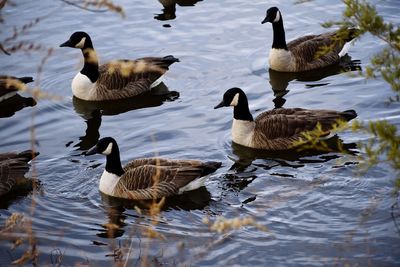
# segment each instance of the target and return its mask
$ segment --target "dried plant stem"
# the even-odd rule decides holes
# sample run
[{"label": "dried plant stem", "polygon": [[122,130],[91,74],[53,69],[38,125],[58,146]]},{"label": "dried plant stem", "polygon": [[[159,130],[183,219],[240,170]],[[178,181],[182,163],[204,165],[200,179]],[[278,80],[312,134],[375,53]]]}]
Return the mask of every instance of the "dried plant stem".
[{"label": "dried plant stem", "polygon": [[82,6],[76,3],[66,0],[59,0],[67,4],[84,10],[92,12],[106,12],[109,10],[105,9],[94,9],[88,8],[84,6]]}]

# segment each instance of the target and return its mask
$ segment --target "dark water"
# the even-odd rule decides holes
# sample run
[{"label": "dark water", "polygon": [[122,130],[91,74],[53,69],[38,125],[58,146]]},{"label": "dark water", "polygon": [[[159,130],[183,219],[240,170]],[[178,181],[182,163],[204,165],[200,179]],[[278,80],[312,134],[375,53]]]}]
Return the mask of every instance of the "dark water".
[{"label": "dark water", "polygon": [[[12,25],[20,26],[37,17],[46,17],[20,39],[55,48],[40,77],[40,86],[47,93],[61,96],[62,100],[39,100],[36,106],[24,108],[11,117],[0,118],[0,151],[25,150],[31,146],[30,127],[34,126],[34,138],[40,155],[35,163],[35,171],[41,183],[40,193],[3,202],[0,212],[1,226],[12,212],[20,212],[31,218],[38,243],[40,265],[53,264],[57,255],[63,254],[62,264],[86,263],[96,266],[107,266],[114,263],[113,248],[130,249],[128,266],[139,265],[146,259],[149,264],[210,266],[247,265],[265,266],[292,265],[361,265],[394,266],[400,264],[400,236],[395,224],[400,212],[392,193],[395,174],[384,161],[364,174],[358,173],[358,156],[363,154],[353,147],[355,142],[367,142],[370,136],[349,131],[340,133],[340,140],[356,153],[297,154],[259,153],[233,145],[230,139],[231,109],[212,110],[226,89],[237,85],[248,93],[251,111],[256,114],[275,106],[313,108],[356,109],[362,121],[385,119],[396,125],[400,124],[399,103],[387,104],[392,92],[383,79],[369,80],[333,70],[326,70],[301,77],[269,72],[266,68],[268,50],[272,42],[272,25],[260,25],[268,6],[279,5],[283,13],[287,38],[325,31],[318,23],[340,18],[343,7],[340,1],[318,1],[297,5],[292,2],[273,1],[205,0],[192,5],[197,1],[181,1],[174,7],[164,7],[156,0],[120,1],[127,15],[125,20],[113,13],[92,13],[55,1],[32,1],[24,0],[1,11],[6,22],[2,25],[1,40],[10,35]],[[223,167],[210,177],[205,188],[167,201],[155,223],[145,211],[141,214],[132,207],[147,203],[124,203],[101,196],[98,190],[98,180],[104,166],[104,157],[83,157],[82,152],[104,136],[113,136],[119,142],[123,163],[133,158],[159,155],[165,157],[223,161]],[[134,103],[122,101],[117,104],[88,105],[72,97],[70,82],[82,64],[80,51],[57,47],[78,29],[90,33],[102,63],[115,58],[133,58],[151,55],[160,56],[172,54],[182,61],[173,65],[163,81],[166,87],[179,93],[167,98],[142,97]],[[11,56],[0,56],[0,73],[17,76],[37,75],[37,67],[43,55],[38,53],[18,53]],[[215,220],[219,215],[227,218],[250,216],[270,230],[265,232],[251,226],[221,234],[211,231],[202,219]],[[350,48],[350,55],[365,67],[372,55],[384,47],[384,43],[366,34]],[[383,16],[396,24],[400,23],[400,6],[398,1],[377,1],[378,9]],[[22,255],[26,246],[11,250],[11,242],[0,240],[0,265],[5,266]],[[151,226],[165,237],[152,239],[144,235],[146,227]],[[107,222],[118,225],[111,237],[106,229]]]}]

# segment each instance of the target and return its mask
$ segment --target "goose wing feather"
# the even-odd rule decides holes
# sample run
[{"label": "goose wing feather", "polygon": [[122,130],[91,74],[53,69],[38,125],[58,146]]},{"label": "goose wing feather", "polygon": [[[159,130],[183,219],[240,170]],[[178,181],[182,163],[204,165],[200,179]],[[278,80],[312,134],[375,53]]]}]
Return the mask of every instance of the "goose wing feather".
[{"label": "goose wing feather", "polygon": [[122,175],[116,187],[115,191],[117,195],[127,198],[136,199],[152,199],[175,195],[178,193],[179,189],[202,175],[203,171],[202,166],[193,167],[193,166],[174,167],[168,166],[144,165],[129,169],[126,173]]},{"label": "goose wing feather", "polygon": [[168,63],[163,58],[153,57],[147,57],[134,60],[116,60],[100,66],[99,71],[100,74],[97,83],[98,89],[109,90],[134,90],[147,91],[152,83],[164,74],[168,69]]},{"label": "goose wing feather", "polygon": [[[335,38],[336,32],[323,33],[325,34],[307,36],[300,38],[288,43],[288,48],[296,59],[299,66],[304,66],[308,64],[312,64],[314,68],[317,67],[321,67],[329,65],[335,63],[339,60],[339,53],[343,47],[344,43],[340,41]],[[325,53],[317,57],[318,51],[325,48],[330,50]]]},{"label": "goose wing feather", "polygon": [[12,76],[0,75],[0,96],[7,94],[14,91],[14,92],[19,90],[20,88],[24,86],[23,84],[33,81],[32,77],[23,77],[19,78]]},{"label": "goose wing feather", "polygon": [[176,167],[193,166],[200,166],[203,164],[201,161],[195,160],[177,160],[171,159],[159,158],[153,157],[155,158],[144,158],[136,159],[132,161],[125,165],[124,170],[127,171],[132,168],[145,165],[164,166]]},{"label": "goose wing feather", "polygon": [[28,162],[38,154],[32,154],[32,151],[28,150],[20,153],[6,153],[0,154],[0,196],[8,193],[17,181],[17,179],[24,177],[24,174],[29,170],[29,166]]},{"label": "goose wing feather", "polygon": [[340,114],[340,112],[329,110],[310,110],[298,108],[286,109],[281,108],[265,112],[259,115],[256,119],[255,137],[255,142],[258,143],[269,142],[266,146],[277,147],[284,149],[291,145],[294,141],[301,137],[301,132],[310,131],[314,129],[318,123],[320,123],[323,131],[327,131],[327,133],[332,129],[332,125],[338,121],[336,120],[344,119]]}]

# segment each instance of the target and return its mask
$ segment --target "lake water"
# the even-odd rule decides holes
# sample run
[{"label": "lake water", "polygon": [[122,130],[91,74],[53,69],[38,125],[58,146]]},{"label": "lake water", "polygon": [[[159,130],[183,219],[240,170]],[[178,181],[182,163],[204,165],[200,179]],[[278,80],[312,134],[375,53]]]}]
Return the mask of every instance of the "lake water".
[{"label": "lake water", "polygon": [[[267,71],[267,55],[272,42],[272,28],[270,24],[260,25],[269,6],[279,6],[282,11],[288,40],[307,34],[327,31],[320,26],[321,22],[340,19],[344,6],[340,1],[313,1],[301,4],[278,1],[203,0],[192,6],[183,6],[197,1],[179,1],[175,11],[170,7],[163,13],[161,4],[155,0],[117,1],[124,7],[126,19],[114,13],[95,13],[82,10],[59,1],[38,1],[20,0],[2,10],[4,21],[0,35],[1,41],[12,34],[12,25],[21,26],[38,17],[44,18],[19,39],[54,49],[38,78],[37,70],[44,53],[16,53],[10,56],[0,55],[0,73],[18,76],[34,76],[44,92],[62,97],[58,100],[39,99],[36,106],[23,108],[13,116],[0,119],[0,152],[31,148],[31,129],[33,125],[36,148],[40,153],[34,165],[34,172],[41,184],[38,192],[2,202],[0,212],[0,226],[14,212],[24,213],[31,220],[39,254],[39,265],[55,264],[62,253],[62,265],[89,264],[93,266],[108,266],[116,263],[115,248],[122,248],[130,266],[143,264],[173,266],[221,266],[354,265],[399,266],[400,262],[399,206],[392,194],[395,174],[387,164],[382,162],[365,173],[359,174],[359,156],[364,153],[353,146],[358,142],[368,142],[369,136],[348,130],[339,134],[340,138],[354,153],[297,154],[258,153],[232,144],[230,137],[232,112],[230,108],[213,110],[229,87],[241,87],[248,95],[251,112],[256,115],[275,106],[346,110],[355,108],[362,122],[385,119],[400,126],[400,103],[387,103],[393,92],[381,78],[368,80],[348,73],[315,72],[313,77],[297,77]],[[83,152],[104,136],[113,136],[119,143],[123,164],[132,158],[155,156],[223,161],[223,167],[211,176],[204,188],[176,198],[169,199],[158,217],[153,219],[144,209],[141,214],[132,204],[102,197],[98,190],[99,179],[104,167],[105,157],[83,157]],[[91,105],[72,98],[71,81],[82,63],[80,51],[57,47],[78,30],[90,33],[101,62],[119,58],[174,55],[182,61],[171,66],[164,78],[164,84],[172,91],[178,92],[173,97],[153,99],[145,96],[137,100],[108,105]],[[219,216],[227,218],[250,216],[259,224],[269,228],[266,232],[250,225],[221,234],[213,231],[203,221],[205,217],[213,221]],[[366,34],[350,48],[349,54],[365,68],[373,55],[384,47],[384,43]],[[12,251],[10,241],[0,239],[0,266],[6,266],[22,255],[27,248],[26,243]],[[400,21],[400,6],[397,0],[376,2],[380,13],[387,19],[398,25]],[[149,226],[165,238],[149,238],[144,234]],[[115,231],[106,231],[110,223],[117,225]]]}]

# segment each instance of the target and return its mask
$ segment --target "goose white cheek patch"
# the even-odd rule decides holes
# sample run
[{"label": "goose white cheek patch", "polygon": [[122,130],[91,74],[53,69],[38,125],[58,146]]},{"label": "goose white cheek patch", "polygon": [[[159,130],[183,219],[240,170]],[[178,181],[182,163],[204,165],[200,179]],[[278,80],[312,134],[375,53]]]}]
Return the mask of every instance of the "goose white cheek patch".
[{"label": "goose white cheek patch", "polygon": [[101,153],[104,155],[110,155],[111,153],[113,144],[111,143],[107,146],[106,150],[105,150]]},{"label": "goose white cheek patch", "polygon": [[276,17],[275,18],[273,22],[278,22],[280,19],[280,11],[277,11]]},{"label": "goose white cheek patch", "polygon": [[232,101],[231,100],[230,106],[237,106],[239,97],[239,93],[236,93]]},{"label": "goose white cheek patch", "polygon": [[86,37],[83,37],[80,41],[80,42],[75,45],[76,48],[83,48],[85,43]]}]

